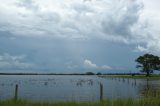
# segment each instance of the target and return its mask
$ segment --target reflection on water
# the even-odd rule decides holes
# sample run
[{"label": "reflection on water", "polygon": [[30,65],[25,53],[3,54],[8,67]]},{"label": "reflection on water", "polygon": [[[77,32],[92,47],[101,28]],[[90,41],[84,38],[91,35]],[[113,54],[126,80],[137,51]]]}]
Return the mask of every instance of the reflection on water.
[{"label": "reflection on water", "polygon": [[160,85],[159,84],[158,85],[159,81],[154,81],[154,82],[147,79],[146,80],[144,84],[139,86],[139,94],[141,94],[141,96],[145,97],[149,97],[147,96],[152,97],[156,97],[157,95],[157,93],[159,93],[160,88],[159,90]]},{"label": "reflection on water", "polygon": [[95,76],[58,76],[36,75],[38,76],[30,75],[31,76],[27,75],[19,76],[13,75],[15,76],[0,76],[0,98],[1,100],[13,98],[14,96],[15,85],[18,84],[19,88],[18,93],[18,97],[22,99],[37,100],[44,100],[59,101],[70,100],[83,101],[98,100],[99,98],[99,86],[97,82],[98,82],[99,78]]},{"label": "reflection on water", "polygon": [[67,76],[59,75],[61,76],[51,75],[50,76],[44,75],[13,75],[9,76],[1,75],[0,78],[0,100],[9,99],[14,97],[14,95],[15,85],[18,84],[18,98],[30,100],[59,101],[73,100],[78,101],[98,101],[100,98],[100,81],[103,85],[103,97],[108,99],[123,98],[139,98],[147,96],[149,94],[148,91],[152,92],[152,96],[156,96],[155,95],[157,91],[160,86],[159,80],[151,80],[139,79],[119,78],[102,78],[95,76]]}]

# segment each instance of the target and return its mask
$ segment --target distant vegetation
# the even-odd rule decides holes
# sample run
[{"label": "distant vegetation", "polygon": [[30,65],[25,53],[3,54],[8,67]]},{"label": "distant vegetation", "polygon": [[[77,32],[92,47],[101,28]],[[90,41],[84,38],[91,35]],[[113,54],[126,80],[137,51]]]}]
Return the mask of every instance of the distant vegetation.
[{"label": "distant vegetation", "polygon": [[87,72],[84,74],[89,75],[95,75],[95,73],[91,72]]},{"label": "distant vegetation", "polygon": [[103,74],[99,72],[95,75],[101,75]]},{"label": "distant vegetation", "polygon": [[142,75],[144,74],[138,73],[99,73],[101,72],[95,73],[91,72],[87,72],[85,73],[68,73],[70,74],[64,73],[0,73],[0,75]]},{"label": "distant vegetation", "polygon": [[150,76],[151,73],[153,73],[153,71],[158,70],[160,70],[160,57],[150,54],[144,54],[143,56],[139,56],[136,60],[136,61],[138,64],[137,63],[137,68],[140,68],[140,71],[146,73],[146,76]]},{"label": "distant vegetation", "polygon": [[153,74],[149,76],[145,77],[147,76],[145,75],[138,74],[133,76],[134,75],[122,75],[118,74],[116,75],[104,75],[100,76],[103,77],[106,78],[104,77],[118,78],[126,78],[139,79],[145,79],[156,80],[160,80],[160,75],[159,75],[154,74],[153,76]]}]

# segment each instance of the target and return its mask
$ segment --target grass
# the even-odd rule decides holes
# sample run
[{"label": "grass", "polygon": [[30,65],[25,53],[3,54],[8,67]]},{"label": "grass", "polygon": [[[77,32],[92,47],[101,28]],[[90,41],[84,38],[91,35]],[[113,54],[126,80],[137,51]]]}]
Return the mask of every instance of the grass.
[{"label": "grass", "polygon": [[129,75],[103,75],[99,77],[106,77],[119,78],[126,78],[139,79],[145,79],[156,80],[160,80],[160,75],[151,75],[147,77],[145,76],[147,75],[133,75],[135,76]]},{"label": "grass", "polygon": [[155,98],[150,97],[152,98],[147,98],[139,100],[128,99],[124,99],[110,100],[106,100],[99,102],[94,102],[96,103],[90,102],[86,103],[70,102],[57,102],[53,103],[49,102],[35,102],[20,100],[16,101],[12,100],[4,101],[0,101],[0,106],[160,106],[160,101],[158,97],[153,97]]}]

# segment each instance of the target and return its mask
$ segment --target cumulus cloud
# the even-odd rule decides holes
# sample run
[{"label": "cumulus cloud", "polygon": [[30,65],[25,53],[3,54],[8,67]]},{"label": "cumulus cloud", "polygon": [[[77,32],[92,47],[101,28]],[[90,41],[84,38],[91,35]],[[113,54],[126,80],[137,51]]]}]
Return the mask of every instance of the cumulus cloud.
[{"label": "cumulus cloud", "polygon": [[0,4],[0,31],[7,31],[17,36],[30,36],[30,37],[34,36],[39,37],[39,36],[52,38],[59,37],[57,38],[74,39],[88,39],[97,38],[117,42],[136,45],[135,48],[139,45],[143,44],[145,48],[138,47],[139,50],[144,52],[144,49],[151,52],[158,54],[160,53],[160,30],[159,32],[160,24],[160,18],[159,11],[160,9],[158,5],[159,1],[155,0],[151,1],[137,0],[113,0],[109,1],[105,0],[77,0],[79,1],[71,0],[65,0],[61,1],[55,0],[44,0],[46,1],[38,0],[0,0],[2,2],[4,2]]},{"label": "cumulus cloud", "polygon": [[96,0],[88,1],[78,0],[80,1],[66,0],[62,1],[52,0],[41,1],[35,0],[13,0],[11,1],[4,1],[4,3],[0,5],[0,9],[1,9],[0,13],[1,17],[0,22],[1,25],[0,30],[6,30],[16,35],[35,36],[47,36],[64,38],[75,39],[86,39],[96,37],[103,39],[121,41],[125,42],[127,40],[125,36],[131,37],[130,36],[132,32],[131,30],[138,21],[139,17],[139,12],[142,8],[142,3],[135,0],[118,0],[108,1],[102,0],[100,1]]},{"label": "cumulus cloud", "polygon": [[136,27],[134,25],[138,23],[139,17],[139,12],[142,10],[143,6],[140,2],[136,1],[136,3],[134,0],[134,2],[130,0],[126,1],[122,0],[120,2],[118,1],[114,2],[116,3],[116,7],[112,7],[111,6],[112,10],[110,13],[106,14],[106,19],[102,21],[102,25],[104,29],[104,32],[107,34],[114,36],[123,36],[121,37],[126,36],[131,37],[132,33],[132,28]]},{"label": "cumulus cloud", "polygon": [[92,63],[92,61],[86,59],[85,61],[84,59],[84,66],[88,68],[98,68],[98,66],[96,64]]},{"label": "cumulus cloud", "polygon": [[24,62],[25,58],[25,55],[14,56],[7,53],[0,55],[0,68],[3,69],[12,69],[10,70],[14,69],[12,70],[17,69],[27,69],[33,67],[34,65],[30,63]]},{"label": "cumulus cloud", "polygon": [[86,59],[85,61],[84,59],[84,65],[86,68],[93,69],[99,69],[108,70],[113,69],[111,67],[107,65],[99,66],[91,61],[91,60]]}]

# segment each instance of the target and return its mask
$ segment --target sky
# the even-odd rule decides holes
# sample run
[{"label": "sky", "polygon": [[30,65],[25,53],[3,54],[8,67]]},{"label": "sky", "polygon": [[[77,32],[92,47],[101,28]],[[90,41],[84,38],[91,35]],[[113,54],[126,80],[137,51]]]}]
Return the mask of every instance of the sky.
[{"label": "sky", "polygon": [[146,53],[151,53],[160,56],[160,9],[160,0],[0,0],[0,68],[0,72],[26,72],[59,73],[82,73],[90,71],[93,72],[113,73],[132,72],[137,72],[135,60],[137,57]]}]

